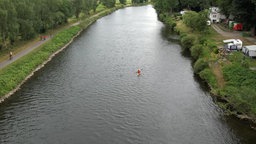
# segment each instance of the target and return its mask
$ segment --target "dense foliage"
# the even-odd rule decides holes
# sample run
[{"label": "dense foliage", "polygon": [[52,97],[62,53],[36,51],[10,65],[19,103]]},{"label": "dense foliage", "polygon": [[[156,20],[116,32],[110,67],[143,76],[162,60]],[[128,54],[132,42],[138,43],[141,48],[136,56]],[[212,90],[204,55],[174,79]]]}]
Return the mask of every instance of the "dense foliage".
[{"label": "dense foliage", "polygon": [[22,58],[19,60],[14,62],[13,64],[6,67],[0,71],[0,76],[1,74],[0,81],[0,96],[2,96],[12,90],[20,83],[39,65],[43,62],[48,59],[51,54],[56,51],[70,41],[70,39],[80,31],[80,28],[76,26],[77,27],[72,27],[61,32],[56,35],[52,40],[41,47],[41,48],[34,51],[27,56]]},{"label": "dense foliage", "polygon": [[223,71],[225,80],[227,81],[225,88],[221,91],[221,95],[225,96],[225,97],[232,105],[232,107],[240,111],[241,112],[251,115],[252,113],[255,117],[256,115],[256,80],[256,73],[255,71],[251,71],[244,67],[243,67],[238,63],[234,63],[230,65],[225,67],[224,67]]},{"label": "dense foliage", "polygon": [[234,18],[235,21],[243,23],[245,28],[248,29],[255,27],[256,27],[256,0],[152,0],[154,3],[156,10],[160,13],[169,12],[167,13],[178,12],[184,9],[190,10],[198,12],[207,9],[212,6],[218,6],[225,15],[230,18]]},{"label": "dense foliage", "polygon": [[165,12],[178,12],[184,9],[188,9],[196,11],[200,11],[210,7],[212,5],[216,5],[216,0],[152,0],[154,3],[155,7],[160,13]]},{"label": "dense foliage", "polygon": [[[193,65],[194,72],[198,74],[204,80],[209,84],[213,93],[228,101],[222,105],[226,110],[230,110],[236,114],[245,114],[254,118],[256,117],[256,72],[249,69],[250,62],[250,58],[246,58],[241,52],[233,52],[222,61],[222,57],[220,57],[218,49],[215,42],[211,37],[210,30],[207,30],[207,13],[203,10],[211,6],[218,6],[228,18],[234,17],[234,21],[242,22],[247,29],[254,28],[256,27],[256,0],[219,0],[215,1],[207,0],[203,2],[199,0],[189,0],[185,1],[181,0],[153,0],[160,19],[165,15],[164,19],[167,19],[166,13],[171,17],[177,12],[184,9],[193,10],[185,13],[182,18],[183,21],[176,21],[177,23],[176,31],[180,34],[182,47],[184,51],[189,51],[195,63]],[[209,31],[209,33],[205,33],[205,31]]]},{"label": "dense foliage", "polygon": [[142,3],[148,2],[148,0],[131,0],[133,1],[131,2],[136,4],[137,2],[137,4]]},{"label": "dense foliage", "polygon": [[223,13],[227,16],[234,16],[234,20],[239,21],[237,22],[242,22],[245,26],[245,28],[249,29],[256,26],[256,0],[218,0],[218,5],[221,9]]},{"label": "dense foliage", "polygon": [[91,10],[95,11],[98,4],[98,0],[33,0],[35,1],[27,0],[0,0],[0,50],[6,49],[10,47],[15,41],[22,40],[27,40],[32,38],[38,34],[43,33],[50,29],[52,29],[67,22],[70,17],[74,16],[79,17],[80,12],[84,12],[86,15]]},{"label": "dense foliage", "polygon": [[98,14],[85,19],[80,22],[79,26],[73,26],[66,29],[62,31],[57,34],[49,41],[30,53],[24,57],[20,59],[17,60],[10,65],[2,69],[1,68],[0,75],[1,75],[0,80],[0,96],[2,96],[8,93],[15,88],[35,69],[45,61],[54,53],[67,44],[77,33],[83,29],[87,28],[87,27],[98,19],[110,13],[119,8],[121,8],[121,6],[117,6],[117,7],[111,9],[107,9],[103,11],[98,13]]},{"label": "dense foliage", "polygon": [[203,32],[207,32],[208,28],[207,22],[208,18],[208,13],[206,11],[202,11],[198,13],[193,11],[190,11],[186,13],[183,17],[183,21],[186,25],[194,30]]}]

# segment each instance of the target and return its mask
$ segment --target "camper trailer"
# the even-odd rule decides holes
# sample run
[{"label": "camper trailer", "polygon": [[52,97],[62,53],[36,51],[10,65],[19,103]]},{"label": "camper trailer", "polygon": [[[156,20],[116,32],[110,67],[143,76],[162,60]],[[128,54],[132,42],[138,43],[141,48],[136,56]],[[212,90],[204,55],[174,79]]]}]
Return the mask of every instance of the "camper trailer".
[{"label": "camper trailer", "polygon": [[224,46],[227,50],[242,50],[242,44],[243,44],[241,40],[239,39],[226,39],[228,40],[223,40]]},{"label": "camper trailer", "polygon": [[242,52],[246,55],[250,57],[256,57],[256,45],[248,45],[250,46],[245,46],[242,48]]}]

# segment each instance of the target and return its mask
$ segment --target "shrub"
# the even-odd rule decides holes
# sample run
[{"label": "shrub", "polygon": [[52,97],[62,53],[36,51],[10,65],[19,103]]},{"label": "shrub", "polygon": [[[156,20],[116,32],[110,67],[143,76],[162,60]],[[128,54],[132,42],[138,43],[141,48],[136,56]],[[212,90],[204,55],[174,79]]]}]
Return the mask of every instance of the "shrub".
[{"label": "shrub", "polygon": [[198,13],[193,11],[189,11],[191,12],[186,12],[183,16],[183,20],[186,25],[194,30],[202,32],[208,32],[207,19],[208,19],[207,14],[207,12],[206,11],[202,11]]},{"label": "shrub", "polygon": [[185,33],[180,33],[180,39],[181,39],[187,36],[187,34]]},{"label": "shrub", "polygon": [[164,20],[164,22],[167,26],[171,28],[171,30],[174,30],[174,28],[176,25],[176,24],[172,17],[166,17]]},{"label": "shrub", "polygon": [[207,81],[208,84],[212,87],[216,88],[217,86],[217,81],[215,76],[209,68],[207,68],[203,70],[199,73],[200,77],[206,81]]},{"label": "shrub", "polygon": [[203,70],[208,67],[208,61],[207,63],[204,59],[200,58],[201,59],[198,59],[195,63],[193,67],[194,68],[194,72],[197,73],[201,72]]},{"label": "shrub", "polygon": [[248,59],[243,59],[241,62],[241,66],[245,68],[249,68],[249,65],[250,63]]},{"label": "shrub", "polygon": [[244,59],[244,55],[242,53],[238,52],[233,52],[231,53],[233,54],[228,56],[228,60],[232,62],[233,63],[239,63],[240,62]]},{"label": "shrub", "polygon": [[197,45],[192,46],[190,50],[191,50],[191,55],[195,60],[199,58],[201,54],[203,49],[203,45],[199,44],[195,44]]},{"label": "shrub", "polygon": [[221,94],[227,99],[234,109],[240,112],[240,113],[249,114],[253,114],[255,117],[256,113],[256,93],[255,89],[253,89],[246,87],[241,87],[237,88],[233,86],[227,86],[222,90]]},{"label": "shrub", "polygon": [[186,51],[190,49],[193,45],[196,39],[194,36],[190,36],[188,35],[181,38],[181,44],[184,52],[185,51]]}]

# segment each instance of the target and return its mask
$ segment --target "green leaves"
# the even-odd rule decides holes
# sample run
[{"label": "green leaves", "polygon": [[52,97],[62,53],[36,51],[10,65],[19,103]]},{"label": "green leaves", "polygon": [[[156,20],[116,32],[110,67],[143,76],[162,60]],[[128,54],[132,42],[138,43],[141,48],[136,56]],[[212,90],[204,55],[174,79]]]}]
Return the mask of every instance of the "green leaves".
[{"label": "green leaves", "polygon": [[31,53],[27,56],[22,58],[21,59],[14,62],[14,64],[8,66],[0,71],[0,76],[1,74],[0,81],[0,96],[2,96],[7,93],[13,89],[20,83],[24,80],[27,75],[31,73],[34,69],[48,59],[50,55],[62,47],[72,39],[81,29],[77,26],[76,26],[65,30],[57,34],[51,41],[44,44],[41,48],[37,49]]},{"label": "green leaves", "polygon": [[116,0],[101,0],[101,1],[103,4],[104,5],[109,8],[111,8],[115,6]]},{"label": "green leaves", "polygon": [[183,20],[186,25],[194,30],[201,32],[207,32],[208,30],[207,22],[208,18],[207,17],[207,13],[206,11],[202,11],[198,13],[193,11],[189,11],[188,13],[187,11],[183,17]]}]

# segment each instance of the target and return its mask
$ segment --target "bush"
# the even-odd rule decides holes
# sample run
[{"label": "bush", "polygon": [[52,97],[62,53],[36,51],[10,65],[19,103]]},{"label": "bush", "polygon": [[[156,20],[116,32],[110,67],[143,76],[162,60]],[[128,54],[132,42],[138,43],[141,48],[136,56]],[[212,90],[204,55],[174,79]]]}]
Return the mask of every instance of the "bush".
[{"label": "bush", "polygon": [[208,21],[207,12],[205,11],[199,12],[199,13],[192,11],[188,12],[186,12],[183,16],[183,20],[186,25],[194,30],[201,32],[208,32],[207,19]]},{"label": "bush", "polygon": [[217,86],[217,81],[215,76],[209,68],[207,68],[205,69],[199,73],[200,77],[206,81],[210,86],[216,88]]},{"label": "bush", "polygon": [[201,59],[198,59],[195,63],[193,67],[195,73],[199,73],[200,72],[206,68],[208,68],[208,61],[207,63],[204,59],[200,58]]},{"label": "bush", "polygon": [[256,80],[255,82],[256,76],[256,72],[246,68],[242,67],[241,64],[237,63],[236,63],[223,67],[223,73],[224,77],[227,82],[227,85],[233,86],[238,88],[238,89],[243,86],[245,86],[252,89],[256,89]]},{"label": "bush", "polygon": [[247,60],[242,60],[241,65],[241,66],[245,68],[249,68],[249,63],[251,63]]},{"label": "bush", "polygon": [[200,37],[198,41],[199,41],[199,44],[205,45],[207,43],[208,39],[209,38],[204,37]]},{"label": "bush", "polygon": [[191,50],[191,55],[195,60],[199,58],[202,53],[203,49],[203,45],[199,44],[195,44],[197,45],[192,46],[190,50]]},{"label": "bush", "polygon": [[185,33],[181,33],[180,35],[180,39],[181,39],[187,36],[187,34]]},{"label": "bush", "polygon": [[188,35],[181,38],[181,44],[184,52],[185,51],[186,51],[190,49],[193,45],[196,39],[194,36],[190,36]]},{"label": "bush", "polygon": [[171,28],[171,30],[174,30],[174,28],[176,25],[176,24],[172,17],[166,17],[164,20],[164,22],[167,26]]},{"label": "bush", "polygon": [[237,88],[233,86],[226,86],[222,91],[221,95],[225,96],[225,97],[235,110],[239,111],[241,113],[252,115],[256,116],[256,93],[255,89],[252,89],[247,87],[243,87]]},{"label": "bush", "polygon": [[233,63],[237,63],[241,62],[244,58],[244,55],[240,52],[232,52],[232,54],[228,56],[228,60],[232,62]]}]

